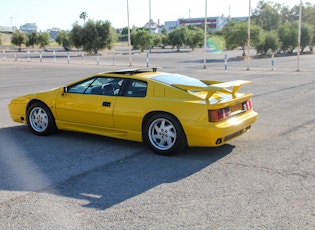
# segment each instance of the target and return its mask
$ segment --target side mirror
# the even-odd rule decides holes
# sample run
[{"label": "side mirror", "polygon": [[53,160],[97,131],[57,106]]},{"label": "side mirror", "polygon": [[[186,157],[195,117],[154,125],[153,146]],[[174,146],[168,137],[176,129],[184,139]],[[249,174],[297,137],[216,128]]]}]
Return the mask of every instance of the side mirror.
[{"label": "side mirror", "polygon": [[62,96],[66,93],[67,93],[68,90],[67,87],[62,87],[61,89],[60,87],[60,92]]}]

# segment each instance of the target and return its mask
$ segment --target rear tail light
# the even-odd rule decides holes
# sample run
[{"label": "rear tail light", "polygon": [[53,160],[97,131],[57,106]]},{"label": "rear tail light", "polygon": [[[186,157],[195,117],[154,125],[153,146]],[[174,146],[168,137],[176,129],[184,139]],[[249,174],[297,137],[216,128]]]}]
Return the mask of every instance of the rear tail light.
[{"label": "rear tail light", "polygon": [[227,107],[215,110],[208,110],[208,116],[209,122],[215,122],[220,121],[226,119],[231,116],[236,115],[241,113],[253,109],[252,100],[250,99],[246,101],[238,104],[232,105],[231,107]]},{"label": "rear tail light", "polygon": [[242,106],[244,111],[251,110],[253,108],[252,101],[250,98],[248,101],[247,99],[247,101],[242,103]]},{"label": "rear tail light", "polygon": [[231,108],[228,107],[224,108],[216,110],[209,110],[208,113],[209,121],[212,122],[218,121],[228,118],[230,114],[230,109]]}]

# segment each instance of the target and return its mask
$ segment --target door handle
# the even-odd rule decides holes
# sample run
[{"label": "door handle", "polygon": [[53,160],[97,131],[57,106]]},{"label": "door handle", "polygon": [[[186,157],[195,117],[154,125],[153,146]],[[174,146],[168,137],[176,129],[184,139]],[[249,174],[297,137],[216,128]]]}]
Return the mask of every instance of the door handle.
[{"label": "door handle", "polygon": [[111,103],[109,102],[104,102],[103,101],[102,106],[110,107]]}]

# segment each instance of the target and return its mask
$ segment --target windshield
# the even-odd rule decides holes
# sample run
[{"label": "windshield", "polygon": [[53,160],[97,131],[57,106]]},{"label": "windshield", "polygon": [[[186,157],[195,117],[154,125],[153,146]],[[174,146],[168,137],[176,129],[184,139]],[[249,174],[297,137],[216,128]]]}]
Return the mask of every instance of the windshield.
[{"label": "windshield", "polygon": [[207,85],[199,80],[194,78],[183,75],[177,74],[162,74],[164,75],[159,75],[155,77],[153,77],[153,80],[161,82],[169,85],[176,84],[191,86],[206,87]]}]

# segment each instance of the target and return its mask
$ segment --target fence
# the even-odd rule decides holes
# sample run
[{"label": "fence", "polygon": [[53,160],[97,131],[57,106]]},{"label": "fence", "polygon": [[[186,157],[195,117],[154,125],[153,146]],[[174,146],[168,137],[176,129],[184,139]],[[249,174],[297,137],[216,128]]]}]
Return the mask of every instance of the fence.
[{"label": "fence", "polygon": [[[130,66],[130,64],[128,52],[119,50],[109,51],[92,55],[87,54],[81,51],[58,51],[54,50],[50,51],[39,50],[33,51],[27,50],[19,53],[17,50],[10,50],[2,49],[2,61],[51,63],[70,64],[93,65]],[[185,50],[180,52],[176,52],[172,50],[160,50],[151,52],[146,52],[132,51],[132,65],[135,66],[148,67],[152,66],[167,67],[174,67],[191,63],[200,63],[200,68],[202,68],[203,56],[203,50],[202,49],[195,51],[189,51]],[[207,68],[215,67],[224,70],[228,70],[240,68],[245,68],[247,62],[241,55],[241,50],[235,50],[233,51],[229,51],[218,54],[206,53],[206,60]],[[250,61],[250,68],[263,68],[266,70],[275,70],[291,68],[295,68],[299,69],[296,64],[296,56],[290,56],[290,64],[284,63],[280,58],[273,55],[268,56],[270,57],[258,58],[254,55]],[[305,62],[304,66],[310,65]],[[303,57],[301,63],[303,66]]]}]

